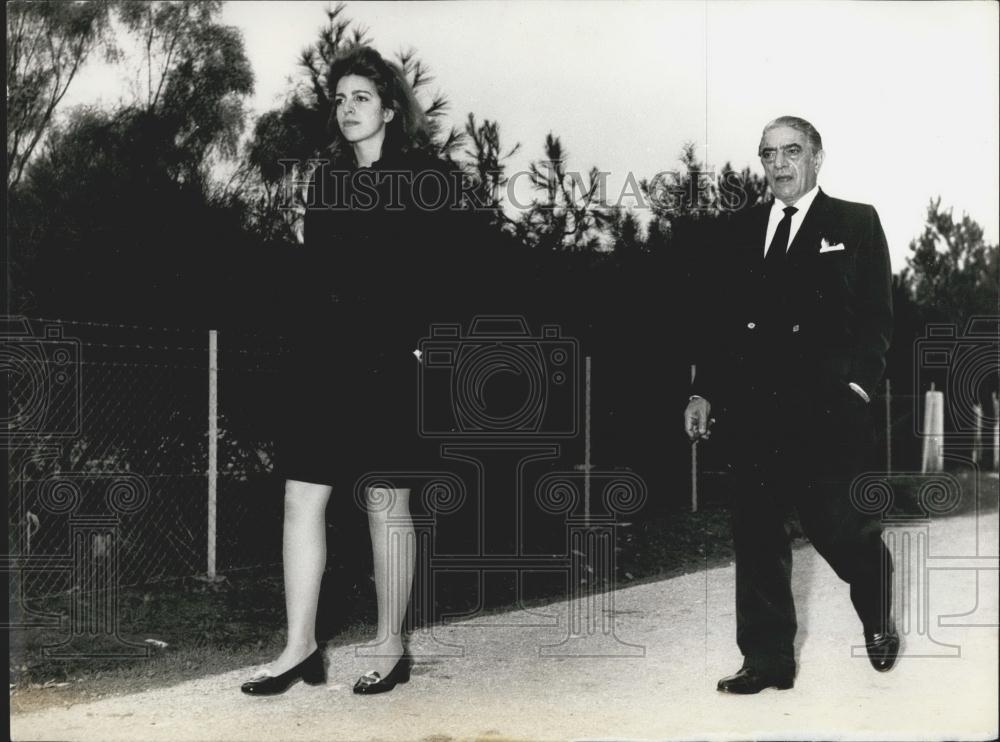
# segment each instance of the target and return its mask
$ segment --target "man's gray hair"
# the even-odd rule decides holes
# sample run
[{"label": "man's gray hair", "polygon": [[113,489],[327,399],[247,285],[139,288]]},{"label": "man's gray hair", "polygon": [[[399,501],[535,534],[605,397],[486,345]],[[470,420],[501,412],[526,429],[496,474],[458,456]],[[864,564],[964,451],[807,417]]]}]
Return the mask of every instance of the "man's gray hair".
[{"label": "man's gray hair", "polygon": [[814,154],[822,150],[822,140],[820,134],[812,124],[808,121],[799,117],[793,116],[781,116],[766,124],[762,132],[762,136],[769,130],[779,126],[786,126],[798,131],[805,135],[812,148]]}]

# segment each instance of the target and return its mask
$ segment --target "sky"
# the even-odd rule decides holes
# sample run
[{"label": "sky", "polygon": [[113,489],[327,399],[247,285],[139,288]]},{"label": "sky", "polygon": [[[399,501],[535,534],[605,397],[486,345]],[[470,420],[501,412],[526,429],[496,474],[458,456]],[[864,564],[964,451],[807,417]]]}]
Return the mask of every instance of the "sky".
[{"label": "sky", "polygon": [[[763,124],[782,114],[807,117],[823,135],[826,157],[818,183],[831,195],[876,205],[887,235],[894,271],[904,266],[910,241],[921,232],[928,200],[940,195],[944,204],[979,221],[992,243],[1000,231],[1000,189],[998,4],[990,3],[722,2],[565,1],[348,3],[345,15],[367,28],[376,48],[386,56],[412,47],[434,75],[433,87],[451,99],[450,121],[461,128],[468,113],[498,121],[505,145],[522,144],[509,166],[512,173],[542,157],[544,138],[550,131],[560,136],[569,155],[568,168],[584,172],[595,166],[608,173],[609,197],[619,194],[630,171],[638,179],[678,167],[678,153],[690,141],[710,170],[728,163],[762,172],[756,150]],[[225,5],[222,20],[241,29],[257,83],[250,107],[256,114],[278,106],[299,74],[295,60],[324,24],[328,2],[231,2]],[[93,65],[74,86],[64,104],[114,99],[119,83]]]}]

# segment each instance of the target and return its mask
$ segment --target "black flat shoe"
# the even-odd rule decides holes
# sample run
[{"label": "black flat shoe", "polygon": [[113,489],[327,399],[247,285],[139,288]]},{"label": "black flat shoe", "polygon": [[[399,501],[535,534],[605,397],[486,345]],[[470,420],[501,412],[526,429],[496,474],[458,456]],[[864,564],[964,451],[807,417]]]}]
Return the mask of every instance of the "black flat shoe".
[{"label": "black flat shoe", "polygon": [[409,681],[412,664],[412,658],[405,652],[404,654],[386,677],[382,678],[378,672],[370,671],[358,679],[353,688],[353,692],[357,694],[376,694],[391,691],[395,686]]},{"label": "black flat shoe", "polygon": [[718,682],[717,691],[735,694],[756,694],[767,688],[775,688],[781,690],[792,688],[794,683],[793,675],[763,675],[751,667],[743,667],[735,674],[722,679]]},{"label": "black flat shoe", "polygon": [[326,675],[321,652],[318,648],[304,660],[289,670],[277,676],[266,676],[252,679],[241,686],[242,692],[251,695],[266,696],[284,693],[289,687],[300,679],[310,685],[320,685],[326,683]]},{"label": "black flat shoe", "polygon": [[886,632],[865,632],[864,636],[868,657],[873,668],[880,672],[886,672],[892,669],[896,661],[901,641],[893,628]]}]

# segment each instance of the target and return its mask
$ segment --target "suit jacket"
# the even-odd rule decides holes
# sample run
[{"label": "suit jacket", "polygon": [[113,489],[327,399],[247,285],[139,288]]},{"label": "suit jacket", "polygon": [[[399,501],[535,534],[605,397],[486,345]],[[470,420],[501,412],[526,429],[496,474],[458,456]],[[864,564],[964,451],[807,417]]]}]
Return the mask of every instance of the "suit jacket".
[{"label": "suit jacket", "polygon": [[705,325],[696,357],[697,373],[691,390],[724,409],[791,383],[823,389],[855,382],[873,397],[884,369],[892,332],[891,270],[886,239],[874,207],[833,198],[819,191],[787,251],[784,275],[780,283],[767,280],[764,269],[764,241],[771,202],[739,214],[722,228],[721,249],[715,262],[719,279],[710,289],[724,304]]}]

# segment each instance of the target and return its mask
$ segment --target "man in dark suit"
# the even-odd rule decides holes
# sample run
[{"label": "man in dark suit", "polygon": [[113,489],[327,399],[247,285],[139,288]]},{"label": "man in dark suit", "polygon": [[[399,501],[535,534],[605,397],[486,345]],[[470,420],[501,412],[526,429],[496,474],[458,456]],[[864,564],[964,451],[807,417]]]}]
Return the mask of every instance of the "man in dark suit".
[{"label": "man in dark suit", "polygon": [[721,261],[716,260],[713,291],[727,304],[706,325],[691,396],[685,412],[685,430],[692,439],[708,436],[713,413],[731,436],[737,482],[733,529],[736,558],[737,642],[745,661],[738,673],[719,681],[718,691],[751,694],[770,687],[792,688],[795,672],[794,641],[796,621],[791,588],[791,552],[783,514],[794,506],[805,534],[838,575],[848,583],[872,665],[881,672],[892,669],[900,643],[891,621],[891,556],[882,541],[880,522],[851,503],[851,482],[864,468],[875,441],[870,401],[883,372],[892,329],[891,274],[886,240],[874,207],[831,198],[815,185],[824,157],[820,135],[806,120],[786,115],[766,124],[758,150],[775,201],[737,214],[723,229]]}]

